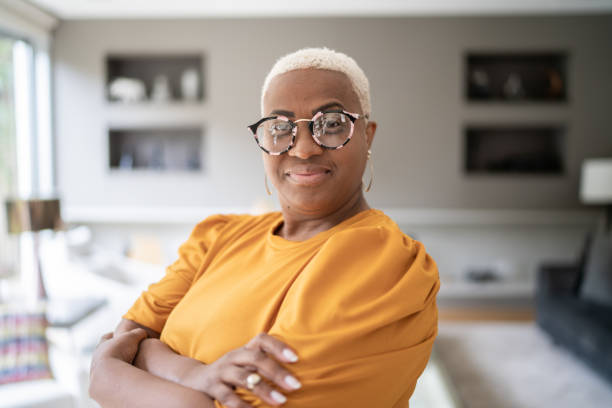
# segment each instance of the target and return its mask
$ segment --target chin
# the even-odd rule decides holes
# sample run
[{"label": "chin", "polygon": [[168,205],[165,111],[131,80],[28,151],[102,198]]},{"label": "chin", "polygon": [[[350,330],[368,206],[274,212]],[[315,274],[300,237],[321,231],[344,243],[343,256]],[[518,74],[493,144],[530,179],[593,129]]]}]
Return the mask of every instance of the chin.
[{"label": "chin", "polygon": [[338,191],[337,190],[325,189],[327,191],[318,191],[314,188],[300,188],[301,191],[295,191],[295,188],[290,194],[286,194],[283,204],[295,209],[299,209],[308,213],[319,213],[324,214],[334,210],[333,209],[340,205],[338,201],[338,195],[333,193]]}]

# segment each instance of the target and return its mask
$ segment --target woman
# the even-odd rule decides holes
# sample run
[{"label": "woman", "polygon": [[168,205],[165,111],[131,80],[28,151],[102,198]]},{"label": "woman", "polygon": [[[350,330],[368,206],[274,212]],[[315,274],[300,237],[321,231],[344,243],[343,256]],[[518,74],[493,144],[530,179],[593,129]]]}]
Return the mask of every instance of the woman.
[{"label": "woman", "polygon": [[179,250],[179,259],[168,268],[166,276],[141,295],[112,334],[104,337],[92,362],[90,394],[104,406],[219,406],[244,408],[256,406],[319,407],[406,407],[418,377],[426,365],[437,330],[436,294],[440,286],[436,266],[421,244],[404,235],[392,220],[366,203],[361,182],[377,126],[370,118],[369,84],[366,76],[351,57],[326,49],[304,49],[279,59],[266,78],[262,91],[262,119],[249,126],[262,152],[266,176],[277,190],[282,211],[259,216],[215,215],[198,224]]}]

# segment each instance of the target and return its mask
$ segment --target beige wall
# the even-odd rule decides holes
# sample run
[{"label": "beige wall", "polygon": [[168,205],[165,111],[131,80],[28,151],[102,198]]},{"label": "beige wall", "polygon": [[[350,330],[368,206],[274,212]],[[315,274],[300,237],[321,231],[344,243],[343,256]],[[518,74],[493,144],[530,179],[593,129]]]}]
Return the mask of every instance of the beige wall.
[{"label": "beige wall", "polygon": [[[63,21],[56,33],[54,47],[55,116],[59,185],[67,206],[168,206],[247,207],[264,194],[261,154],[244,127],[259,118],[259,90],[264,77],[276,57],[301,47],[325,45],[348,53],[360,63],[372,83],[373,117],[380,124],[373,150],[376,179],[368,200],[375,207],[556,209],[580,208],[577,197],[580,160],[586,157],[612,156],[612,15],[583,17],[427,18],[220,19],[176,21]],[[560,105],[469,105],[463,100],[462,57],[467,50],[566,50],[569,54],[569,103]],[[469,122],[554,123],[567,124],[566,146],[567,170],[564,176],[469,177],[462,173],[462,125]],[[205,102],[201,107],[157,108],[107,106],[104,100],[104,53],[201,51],[205,56]],[[205,127],[205,173],[196,176],[156,175],[126,175],[108,174],[106,130],[110,124],[184,123],[202,123]]]}]

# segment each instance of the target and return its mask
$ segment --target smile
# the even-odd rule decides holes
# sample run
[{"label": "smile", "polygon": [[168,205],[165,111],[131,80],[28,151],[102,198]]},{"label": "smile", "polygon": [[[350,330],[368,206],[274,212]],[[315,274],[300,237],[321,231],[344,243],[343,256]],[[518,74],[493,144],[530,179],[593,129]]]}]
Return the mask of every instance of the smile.
[{"label": "smile", "polygon": [[303,186],[314,186],[323,183],[331,175],[331,171],[329,169],[321,167],[305,169],[299,169],[291,170],[286,173],[287,178],[293,183]]}]

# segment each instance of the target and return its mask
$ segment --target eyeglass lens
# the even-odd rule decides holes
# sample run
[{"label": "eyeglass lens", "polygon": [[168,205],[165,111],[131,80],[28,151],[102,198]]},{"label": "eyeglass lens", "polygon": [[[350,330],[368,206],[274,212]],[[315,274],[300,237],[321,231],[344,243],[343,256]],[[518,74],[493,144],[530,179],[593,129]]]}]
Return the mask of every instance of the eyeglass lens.
[{"label": "eyeglass lens", "polygon": [[[335,148],[344,144],[350,136],[352,125],[350,118],[345,113],[335,112],[328,112],[320,116],[312,123],[311,128],[315,139],[322,145],[329,148]],[[261,123],[257,129],[257,138],[261,147],[272,153],[277,153],[287,150],[292,143],[293,135],[297,131],[295,123],[277,118],[267,120]]]}]

